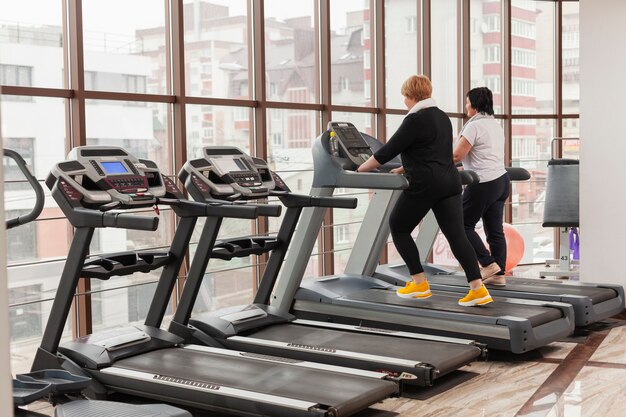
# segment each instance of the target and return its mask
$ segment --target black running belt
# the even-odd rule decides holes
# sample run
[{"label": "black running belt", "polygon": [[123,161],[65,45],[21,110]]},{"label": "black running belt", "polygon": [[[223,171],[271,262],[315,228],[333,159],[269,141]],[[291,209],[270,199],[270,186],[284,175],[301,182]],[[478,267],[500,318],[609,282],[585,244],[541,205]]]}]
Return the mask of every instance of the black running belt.
[{"label": "black running belt", "polygon": [[346,299],[424,309],[445,311],[477,316],[498,318],[504,316],[512,316],[527,319],[533,328],[562,318],[560,309],[539,306],[518,304],[504,301],[498,297],[494,297],[494,303],[479,307],[466,307],[458,305],[459,294],[437,291],[433,291],[433,296],[427,299],[420,300],[397,297],[395,290],[372,289],[353,293]]},{"label": "black running belt", "polygon": [[370,394],[379,397],[381,390],[390,389],[389,395],[393,393],[394,384],[387,385],[380,380],[336,373],[322,370],[305,368],[273,362],[253,359],[253,354],[242,353],[239,357],[179,348],[169,348],[150,352],[114,362],[116,367],[160,375],[185,379],[220,386],[224,386],[333,406],[340,406],[349,401],[354,401],[357,396]]},{"label": "black running belt", "polygon": [[[267,327],[247,336],[268,340],[284,342],[330,349],[344,350],[368,354],[392,357],[420,362],[430,365],[446,373],[470,362],[480,354],[480,350],[477,346],[446,343],[398,337],[391,340],[386,336],[321,328],[306,325],[290,324],[284,324]],[[393,336],[393,331],[389,335]]]},{"label": "black running belt", "polygon": [[[501,292],[520,292],[544,294],[557,295],[572,295],[589,297],[594,305],[617,297],[618,295],[614,289],[591,286],[573,285],[565,284],[560,281],[552,280],[549,281],[545,280],[526,278],[506,277],[506,286],[497,286],[493,288]],[[461,275],[435,275],[429,278],[429,281],[435,284],[460,286],[465,285],[465,277]]]},{"label": "black running belt", "polygon": [[[594,305],[613,299],[619,296],[615,289],[591,285],[576,285],[561,281],[532,278],[512,277],[506,276],[506,286],[495,286],[492,288],[501,292],[519,292],[554,295],[559,296],[563,295],[588,297]],[[465,276],[461,274],[436,273],[439,269],[431,266],[429,270],[425,267],[430,283],[458,287],[467,287]],[[393,266],[386,266],[380,269],[380,274],[385,275],[385,269],[404,276],[409,276],[407,265],[395,265]]]}]

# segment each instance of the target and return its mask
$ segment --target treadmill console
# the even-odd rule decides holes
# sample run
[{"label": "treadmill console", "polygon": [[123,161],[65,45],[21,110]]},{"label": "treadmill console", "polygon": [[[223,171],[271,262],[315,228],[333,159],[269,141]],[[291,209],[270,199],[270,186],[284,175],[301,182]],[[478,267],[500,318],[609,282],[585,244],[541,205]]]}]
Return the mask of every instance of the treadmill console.
[{"label": "treadmill console", "polygon": [[187,161],[178,177],[185,183],[185,187],[196,201],[202,201],[215,198],[222,199],[255,199],[267,197],[272,190],[288,190],[282,179],[272,172],[264,160],[251,157],[238,148],[227,146],[212,146],[203,148],[203,158]]},{"label": "treadmill console", "polygon": [[331,152],[334,156],[348,159],[357,167],[369,159],[373,153],[369,146],[356,127],[352,123],[346,122],[329,122],[328,129],[330,132],[330,146]]},{"label": "treadmill console", "polygon": [[64,197],[64,203],[69,203],[71,207],[83,206],[91,208],[109,205],[113,208],[124,207],[128,208],[149,206],[156,203],[156,198],[164,196],[168,192],[179,193],[174,183],[162,175],[154,161],[139,159],[119,147],[94,146],[83,146],[72,149],[67,160],[55,165],[46,181],[47,185],[51,190],[58,179],[58,187],[62,195],[54,198]]}]

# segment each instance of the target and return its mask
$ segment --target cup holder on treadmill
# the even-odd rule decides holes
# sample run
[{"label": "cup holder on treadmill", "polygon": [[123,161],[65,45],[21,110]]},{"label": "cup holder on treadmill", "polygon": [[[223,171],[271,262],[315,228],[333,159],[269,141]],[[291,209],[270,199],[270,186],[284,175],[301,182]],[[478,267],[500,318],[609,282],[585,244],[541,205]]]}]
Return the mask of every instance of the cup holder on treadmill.
[{"label": "cup holder on treadmill", "polygon": [[173,260],[173,255],[168,252],[160,252],[149,251],[145,252],[127,252],[95,256],[86,260],[81,273],[81,277],[105,280],[113,276],[120,276],[132,274],[136,272],[149,272],[155,269],[163,267]]}]

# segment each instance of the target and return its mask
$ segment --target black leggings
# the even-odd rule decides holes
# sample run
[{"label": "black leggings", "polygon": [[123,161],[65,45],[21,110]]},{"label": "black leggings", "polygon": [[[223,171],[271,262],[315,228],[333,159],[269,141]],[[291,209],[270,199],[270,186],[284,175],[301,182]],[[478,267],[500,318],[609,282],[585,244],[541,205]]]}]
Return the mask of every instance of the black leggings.
[{"label": "black leggings", "polygon": [[[509,195],[509,188],[510,180],[508,174],[505,174],[494,180],[466,187],[463,193],[463,211],[465,232],[477,255],[479,261],[482,266],[487,266],[495,261],[501,269],[500,275],[505,273],[507,247],[503,227],[503,214],[505,202]],[[475,227],[477,223],[482,218],[483,226],[490,252],[485,246],[482,240],[476,232]]]},{"label": "black leggings", "polygon": [[461,194],[457,194],[443,198],[435,199],[424,198],[423,195],[413,195],[403,191],[390,216],[390,229],[393,241],[399,253],[409,269],[410,274],[414,275],[423,272],[417,247],[411,235],[412,232],[428,212],[432,208],[438,224],[447,240],[454,255],[464,269],[468,282],[481,277],[476,255],[464,232]]}]

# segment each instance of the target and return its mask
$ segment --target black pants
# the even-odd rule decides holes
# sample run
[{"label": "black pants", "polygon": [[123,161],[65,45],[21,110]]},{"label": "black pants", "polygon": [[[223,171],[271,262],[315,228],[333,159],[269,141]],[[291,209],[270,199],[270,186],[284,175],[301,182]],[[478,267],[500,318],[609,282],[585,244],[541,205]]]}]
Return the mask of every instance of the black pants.
[{"label": "black pants", "polygon": [[[507,251],[505,237],[503,229],[503,215],[505,202],[509,195],[509,188],[510,180],[508,174],[505,174],[494,180],[466,187],[463,193],[463,211],[465,232],[475,251],[481,265],[486,266],[494,262],[500,266],[501,270],[500,274],[504,274],[506,263],[506,255]],[[483,242],[475,230],[475,226],[481,218],[483,222],[483,226],[490,251],[485,246]]]},{"label": "black pants", "polygon": [[412,232],[431,208],[442,231],[448,242],[454,255],[464,269],[468,282],[477,279],[481,278],[476,255],[464,232],[463,225],[461,193],[442,198],[425,198],[423,194],[417,195],[403,192],[390,215],[390,228],[393,241],[399,253],[409,269],[411,275],[423,272],[417,247],[411,235]]}]

